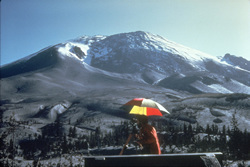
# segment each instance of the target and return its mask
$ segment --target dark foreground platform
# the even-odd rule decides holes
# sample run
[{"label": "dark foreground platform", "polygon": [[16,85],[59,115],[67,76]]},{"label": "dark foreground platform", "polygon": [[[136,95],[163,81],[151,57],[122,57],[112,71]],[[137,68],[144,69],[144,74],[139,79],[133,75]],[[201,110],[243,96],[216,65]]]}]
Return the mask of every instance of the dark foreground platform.
[{"label": "dark foreground platform", "polygon": [[222,166],[222,153],[220,152],[212,152],[210,153],[194,153],[172,154],[150,155],[124,155],[118,156],[120,155],[110,156],[86,156],[85,159],[85,167],[94,167],[98,166],[107,167],[119,167],[132,166],[139,167],[137,166],[149,167],[153,167],[157,166],[166,167],[187,166],[192,167],[205,167],[211,165],[212,162],[214,167],[215,166]]}]

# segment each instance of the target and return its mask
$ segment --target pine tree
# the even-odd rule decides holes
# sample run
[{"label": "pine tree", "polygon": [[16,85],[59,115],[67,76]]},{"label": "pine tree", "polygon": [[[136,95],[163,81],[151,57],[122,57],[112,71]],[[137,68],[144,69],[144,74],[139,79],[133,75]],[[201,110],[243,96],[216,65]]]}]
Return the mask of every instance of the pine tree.
[{"label": "pine tree", "polygon": [[69,132],[68,136],[71,137],[72,137],[72,127],[69,128]]},{"label": "pine tree", "polygon": [[233,132],[238,131],[239,131],[238,124],[238,122],[236,118],[235,113],[232,115],[232,122],[231,120],[232,130]]},{"label": "pine tree", "polygon": [[196,134],[201,133],[201,129],[199,123],[197,121],[196,126]]},{"label": "pine tree", "polygon": [[188,128],[188,132],[189,134],[193,134],[193,129],[191,124],[189,124]]},{"label": "pine tree", "polygon": [[236,159],[238,159],[242,157],[242,149],[241,151],[242,147],[241,148],[242,140],[242,133],[239,129],[238,126],[238,122],[236,118],[235,113],[232,116],[232,122],[231,120],[232,129],[230,135],[229,147],[231,152],[234,156],[233,158]]},{"label": "pine tree", "polygon": [[184,134],[188,133],[187,132],[187,127],[185,123],[184,122],[183,129]]},{"label": "pine tree", "polygon": [[67,153],[68,152],[67,141],[66,135],[64,132],[63,138],[62,147],[62,151],[63,153]]},{"label": "pine tree", "polygon": [[3,121],[3,110],[0,110],[0,127],[3,125],[1,124]]},{"label": "pine tree", "polygon": [[207,124],[205,132],[206,133],[209,135],[211,134],[211,131],[210,126],[211,125]]},{"label": "pine tree", "polygon": [[218,126],[213,124],[212,125],[212,129],[211,130],[212,134],[217,135],[218,133]]},{"label": "pine tree", "polygon": [[62,134],[61,129],[61,125],[62,127],[59,117],[56,121],[56,134],[59,138]]},{"label": "pine tree", "polygon": [[226,131],[226,127],[227,126],[223,125],[222,134],[220,135],[219,146],[221,151],[222,149],[222,152],[225,152],[227,147],[227,140]]},{"label": "pine tree", "polygon": [[250,151],[250,132],[249,134],[245,128],[242,138],[242,147],[243,159],[245,160],[250,159],[250,153],[249,155]]},{"label": "pine tree", "polygon": [[100,146],[100,127],[96,127],[95,134],[95,139],[99,150]]},{"label": "pine tree", "polygon": [[74,126],[72,132],[72,136],[73,138],[77,137],[77,133],[76,126]]}]

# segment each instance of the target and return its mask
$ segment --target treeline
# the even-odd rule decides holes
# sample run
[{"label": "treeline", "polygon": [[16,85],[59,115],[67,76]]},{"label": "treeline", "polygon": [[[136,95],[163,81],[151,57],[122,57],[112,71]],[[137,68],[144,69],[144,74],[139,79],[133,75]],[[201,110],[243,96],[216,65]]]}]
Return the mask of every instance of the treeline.
[{"label": "treeline", "polygon": [[[171,152],[173,153],[177,151],[181,152],[181,151],[193,153],[196,152],[223,152],[224,159],[241,160],[245,160],[250,159],[250,133],[245,130],[243,132],[239,130],[237,126],[233,126],[230,130],[230,128],[225,126],[220,131],[217,125],[211,125],[207,124],[206,128],[203,128],[197,124],[194,126],[190,124],[184,124],[180,127],[172,126],[162,126],[160,123],[160,128],[156,125],[159,129],[163,128],[163,131],[159,130],[162,132],[167,132],[165,133],[159,133],[159,141],[163,148],[163,152]],[[168,145],[168,150],[165,149]]]},{"label": "treeline", "polygon": [[[21,156],[25,159],[38,159],[36,158],[45,159],[61,156],[63,154],[69,154],[85,150],[85,153],[90,148],[113,146],[122,146],[125,142],[130,133],[132,133],[131,129],[134,126],[129,121],[121,122],[120,126],[115,126],[113,131],[103,133],[99,127],[98,127],[90,132],[89,135],[80,135],[77,131],[77,126],[71,126],[67,134],[63,133],[62,124],[58,119],[54,124],[48,125],[42,129],[42,135],[29,135],[28,140],[20,141],[18,145],[13,145],[13,140],[11,139],[7,142],[4,140],[2,135],[0,139],[1,155],[4,159],[7,157],[11,159],[15,156]],[[250,134],[247,130],[241,131],[238,127],[238,122],[233,114],[232,124],[231,128],[224,126],[221,131],[217,125],[207,125],[205,129],[197,124],[183,124],[179,126],[172,125],[168,123],[159,121],[155,121],[149,122],[158,130],[159,141],[163,149],[162,153],[191,152],[212,152],[216,151],[223,152],[224,159],[243,160],[250,159]]]}]

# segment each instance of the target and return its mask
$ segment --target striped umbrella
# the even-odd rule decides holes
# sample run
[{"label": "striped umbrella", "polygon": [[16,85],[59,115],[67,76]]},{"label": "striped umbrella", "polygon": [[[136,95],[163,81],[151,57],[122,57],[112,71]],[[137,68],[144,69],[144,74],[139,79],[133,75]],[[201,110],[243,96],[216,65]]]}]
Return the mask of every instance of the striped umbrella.
[{"label": "striped umbrella", "polygon": [[142,98],[134,98],[134,99],[128,102],[119,108],[129,112],[129,114],[145,115],[148,116],[154,115],[158,116],[162,116],[162,114],[161,112],[165,113],[170,114],[162,105],[150,99]]}]

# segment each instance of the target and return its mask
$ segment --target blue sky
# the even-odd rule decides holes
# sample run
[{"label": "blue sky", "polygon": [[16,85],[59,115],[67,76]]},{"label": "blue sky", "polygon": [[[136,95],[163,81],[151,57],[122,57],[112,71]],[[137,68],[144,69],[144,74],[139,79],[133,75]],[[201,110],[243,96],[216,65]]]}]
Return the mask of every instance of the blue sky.
[{"label": "blue sky", "polygon": [[250,60],[250,0],[1,0],[1,65],[6,64],[27,56],[49,46],[85,35],[110,35],[141,30],[160,35],[167,39],[175,42],[215,56],[223,56],[227,53],[242,57]]}]

